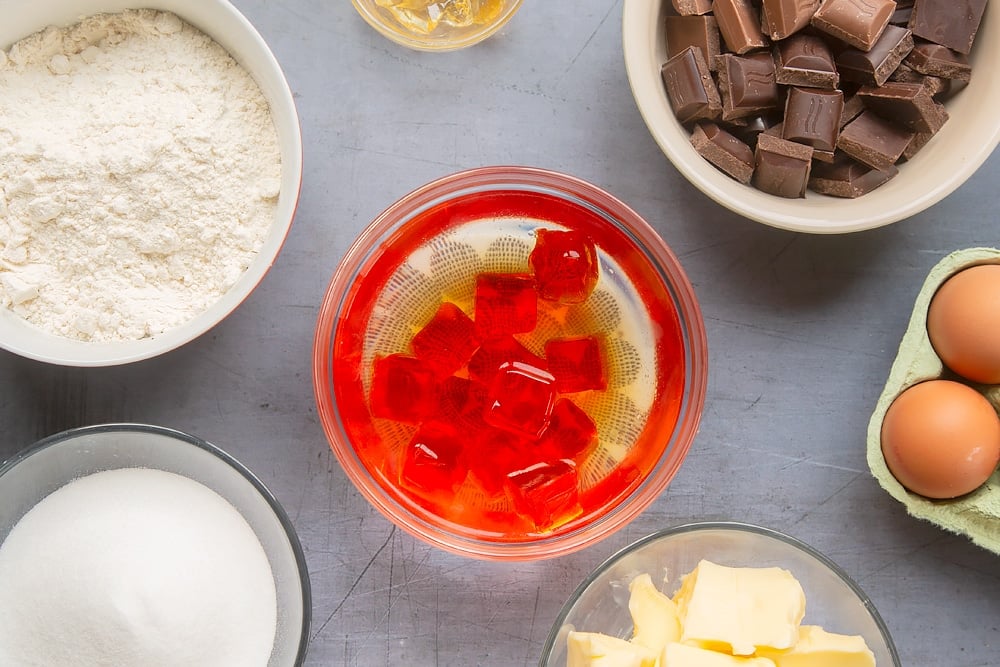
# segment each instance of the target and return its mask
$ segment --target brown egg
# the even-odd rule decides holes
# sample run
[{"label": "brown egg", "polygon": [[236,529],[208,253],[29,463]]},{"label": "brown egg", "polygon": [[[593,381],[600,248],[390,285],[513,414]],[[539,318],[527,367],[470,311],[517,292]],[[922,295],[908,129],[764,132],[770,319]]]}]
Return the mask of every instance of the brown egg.
[{"label": "brown egg", "polygon": [[947,380],[932,380],[917,384],[903,391],[891,404],[885,416],[881,431],[881,445],[883,454],[890,471],[902,485],[911,491],[930,498],[939,499],[953,498],[973,491],[985,482],[1000,462],[1000,419],[990,403],[978,392],[964,384]]},{"label": "brown egg", "polygon": [[939,288],[933,297],[928,310],[927,329],[930,340],[938,356],[947,367],[963,377],[975,382],[991,384],[1000,383],[1000,265],[988,264],[964,269],[947,279]]}]

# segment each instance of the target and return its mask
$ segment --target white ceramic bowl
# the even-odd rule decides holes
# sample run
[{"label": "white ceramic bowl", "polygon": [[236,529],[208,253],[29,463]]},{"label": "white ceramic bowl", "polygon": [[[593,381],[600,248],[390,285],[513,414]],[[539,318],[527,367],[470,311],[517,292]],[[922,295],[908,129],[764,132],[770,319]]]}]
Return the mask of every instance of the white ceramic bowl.
[{"label": "white ceramic bowl", "polygon": [[878,667],[901,667],[900,659],[886,625],[871,600],[846,573],[828,558],[799,540],[767,528],[736,522],[699,522],[662,530],[637,541],[613,555],[588,576],[566,602],[554,623],[542,651],[539,667],[563,667],[566,663],[566,640],[570,630],[598,632],[624,638],[630,637],[633,629],[628,603],[628,583],[637,575],[647,573],[658,583],[666,576],[668,581],[662,592],[672,596],[679,586],[681,576],[691,572],[703,558],[729,567],[779,567],[789,570],[802,585],[806,598],[806,615],[802,623],[823,626],[827,631],[862,636],[874,654]]},{"label": "white ceramic bowl", "polygon": [[108,424],[73,429],[43,439],[0,465],[0,544],[23,516],[48,495],[77,478],[107,470],[141,467],[174,473],[191,479],[213,490],[236,508],[253,530],[266,553],[275,581],[277,600],[277,632],[269,667],[287,667],[301,665],[306,654],[311,616],[310,580],[301,546],[288,516],[264,484],[249,470],[221,449],[196,437],[161,427],[137,424]]},{"label": "white ceramic bowl", "polygon": [[934,138],[910,161],[900,166],[899,174],[885,185],[857,199],[841,199],[809,192],[804,199],[785,199],[760,192],[725,175],[700,156],[690,144],[689,134],[673,116],[659,72],[667,58],[663,24],[668,0],[624,0],[622,45],[628,77],[639,109],[656,142],[678,170],[696,187],[720,204],[741,215],[774,227],[810,233],[843,233],[880,227],[919,213],[955,191],[988,158],[1000,139],[1000,86],[994,85],[995,75],[992,68],[1000,65],[1000,12],[986,10],[970,57],[974,70],[971,83],[945,104],[951,118]]},{"label": "white ceramic bowl", "polygon": [[282,164],[281,191],[272,226],[254,261],[234,286],[208,309],[183,325],[148,339],[108,343],[83,342],[46,334],[6,309],[0,309],[0,347],[31,359],[71,366],[106,366],[128,363],[156,356],[181,346],[211,329],[238,307],[261,281],[275,260],[290,228],[298,201],[302,174],[302,146],[300,126],[292,95],[279,64],[260,35],[244,16],[226,0],[31,0],[0,0],[0,48],[6,48],[16,41],[50,25],[65,26],[75,23],[85,16],[134,8],[149,8],[172,12],[211,37],[224,48],[253,76],[269,103],[277,133]]}]

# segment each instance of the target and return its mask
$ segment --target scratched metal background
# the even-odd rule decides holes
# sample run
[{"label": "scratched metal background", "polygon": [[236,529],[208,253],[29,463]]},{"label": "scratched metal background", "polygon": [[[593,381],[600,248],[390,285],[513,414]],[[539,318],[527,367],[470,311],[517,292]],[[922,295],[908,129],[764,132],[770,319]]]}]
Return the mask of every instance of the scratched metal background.
[{"label": "scratched metal background", "polygon": [[[995,156],[959,191],[924,214],[881,230],[843,237],[814,237],[772,230],[730,214],[693,189],[668,163],[649,136],[630,95],[621,55],[621,2],[529,1],[503,33],[477,48],[450,54],[422,54],[395,47],[365,25],[346,0],[235,0],[282,62],[298,103],[305,138],[305,179],[299,213],[281,257],[259,289],[236,313],[204,337],[162,358],[119,368],[83,370],[48,366],[0,352],[0,460],[38,438],[77,425],[123,420],[149,422],[186,430],[224,447],[260,474],[291,514],[305,548],[312,577],[315,619],[307,665],[533,665],[559,606],[587,573],[616,549],[658,528],[697,519],[739,519],[782,529],[820,548],[856,578],[884,615],[907,666],[995,667],[1000,646],[1000,561],[996,556],[910,517],[880,489],[867,471],[863,453],[866,424],[904,330],[914,297],[928,269],[952,249],[998,243],[996,217],[1000,160]],[[676,251],[695,286],[708,326],[711,372],[703,425],[692,451],[669,490],[631,526],[597,546],[563,559],[515,566],[466,560],[436,551],[395,529],[360,498],[332,457],[318,423],[310,385],[310,349],[318,302],[335,265],[358,232],[389,203],[420,184],[462,168],[515,162],[566,171],[605,187],[644,214]]]}]

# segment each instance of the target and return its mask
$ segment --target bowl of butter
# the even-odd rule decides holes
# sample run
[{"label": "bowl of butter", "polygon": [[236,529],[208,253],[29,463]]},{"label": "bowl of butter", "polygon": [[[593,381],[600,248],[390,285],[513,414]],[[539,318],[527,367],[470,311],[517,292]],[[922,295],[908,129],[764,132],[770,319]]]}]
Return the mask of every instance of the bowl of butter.
[{"label": "bowl of butter", "polygon": [[840,567],[804,542],[767,528],[736,522],[699,522],[666,529],[636,541],[608,559],[586,578],[564,605],[548,635],[539,664],[543,667],[580,667],[602,665],[634,665],[643,667],[699,665],[757,667],[804,667],[826,665],[858,667],[898,667],[902,664],[887,628],[870,599]]}]

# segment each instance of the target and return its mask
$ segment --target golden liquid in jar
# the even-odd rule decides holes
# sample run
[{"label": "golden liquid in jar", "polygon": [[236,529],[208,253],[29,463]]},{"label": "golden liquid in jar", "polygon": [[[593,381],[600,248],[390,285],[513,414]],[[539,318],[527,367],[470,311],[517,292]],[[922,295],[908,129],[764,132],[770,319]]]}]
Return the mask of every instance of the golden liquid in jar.
[{"label": "golden liquid in jar", "polygon": [[482,27],[490,24],[498,19],[507,0],[375,0],[375,4],[389,14],[402,29],[415,35],[441,37],[451,36],[458,37],[467,29]]}]

